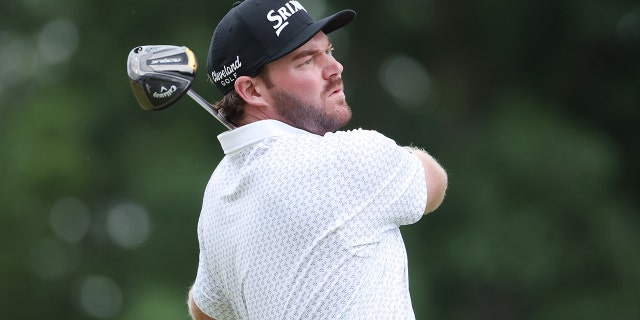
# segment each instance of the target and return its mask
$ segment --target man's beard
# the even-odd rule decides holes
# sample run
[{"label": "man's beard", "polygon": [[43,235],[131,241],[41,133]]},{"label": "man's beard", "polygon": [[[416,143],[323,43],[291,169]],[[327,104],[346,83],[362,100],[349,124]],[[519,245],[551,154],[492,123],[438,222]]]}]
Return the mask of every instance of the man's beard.
[{"label": "man's beard", "polygon": [[[328,132],[334,132],[346,125],[351,120],[351,111],[345,99],[335,103],[339,104],[333,108],[323,108],[319,106],[314,106],[299,97],[284,91],[276,89],[273,95],[275,102],[275,107],[284,121],[290,125],[316,134],[323,135]],[[343,82],[341,79],[336,79],[329,82],[321,95],[325,96]],[[341,108],[345,109],[340,112]]]}]

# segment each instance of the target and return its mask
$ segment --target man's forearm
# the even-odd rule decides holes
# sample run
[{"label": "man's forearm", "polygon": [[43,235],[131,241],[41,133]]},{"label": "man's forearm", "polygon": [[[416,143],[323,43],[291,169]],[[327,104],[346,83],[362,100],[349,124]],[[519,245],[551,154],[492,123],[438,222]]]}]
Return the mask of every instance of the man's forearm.
[{"label": "man's forearm", "polygon": [[404,147],[410,152],[419,158],[424,168],[427,187],[427,203],[425,211],[425,214],[433,211],[437,209],[444,199],[448,183],[448,177],[445,170],[442,167],[434,158],[425,151],[421,149],[413,147]]}]

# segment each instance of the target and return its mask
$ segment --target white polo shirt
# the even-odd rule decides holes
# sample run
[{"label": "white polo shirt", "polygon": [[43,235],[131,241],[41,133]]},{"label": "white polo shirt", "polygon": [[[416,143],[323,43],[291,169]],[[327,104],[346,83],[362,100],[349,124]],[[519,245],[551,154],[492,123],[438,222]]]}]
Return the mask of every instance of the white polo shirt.
[{"label": "white polo shirt", "polygon": [[194,300],[200,309],[217,320],[242,319],[414,319],[408,286],[407,257],[399,226],[417,222],[425,211],[427,193],[423,168],[418,158],[378,132],[365,130],[341,131],[320,136],[303,131],[274,120],[267,120],[250,124],[222,134],[218,137],[226,155],[214,172],[206,188],[198,229],[200,256],[198,271],[193,290]]}]

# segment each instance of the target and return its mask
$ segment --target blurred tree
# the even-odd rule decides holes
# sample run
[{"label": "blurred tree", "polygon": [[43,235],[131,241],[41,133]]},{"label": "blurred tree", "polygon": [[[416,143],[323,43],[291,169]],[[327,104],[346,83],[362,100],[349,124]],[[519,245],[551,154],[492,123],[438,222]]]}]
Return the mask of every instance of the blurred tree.
[{"label": "blurred tree", "polygon": [[[640,244],[638,207],[639,155],[634,133],[640,108],[640,8],[636,1],[524,1],[509,3],[485,0],[471,2],[431,0],[389,2],[314,0],[312,13],[316,18],[347,6],[359,12],[356,22],[333,36],[354,115],[351,127],[377,129],[402,143],[424,146],[442,162],[450,174],[450,191],[443,207],[403,231],[409,254],[411,287],[417,319],[636,319],[640,313],[640,258],[635,249]],[[188,98],[159,113],[146,113],[137,106],[126,81],[125,62],[129,50],[140,44],[173,44],[189,46],[201,60],[202,70],[214,26],[234,1],[195,1],[178,4],[166,1],[107,2],[22,0],[0,2],[0,251],[1,310],[6,319],[188,319],[184,296],[195,274],[197,255],[196,226],[202,194],[209,175],[223,155],[215,137],[223,128]],[[219,98],[202,72],[193,88],[211,101]]]}]

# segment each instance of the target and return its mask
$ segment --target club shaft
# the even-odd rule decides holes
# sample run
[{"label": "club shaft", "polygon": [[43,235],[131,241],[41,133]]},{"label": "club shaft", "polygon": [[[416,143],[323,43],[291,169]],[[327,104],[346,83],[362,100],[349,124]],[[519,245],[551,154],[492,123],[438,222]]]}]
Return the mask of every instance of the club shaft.
[{"label": "club shaft", "polygon": [[232,124],[219,113],[207,100],[203,98],[190,88],[187,93],[191,98],[206,110],[213,116],[221,123],[230,130],[235,129],[235,126]]}]

